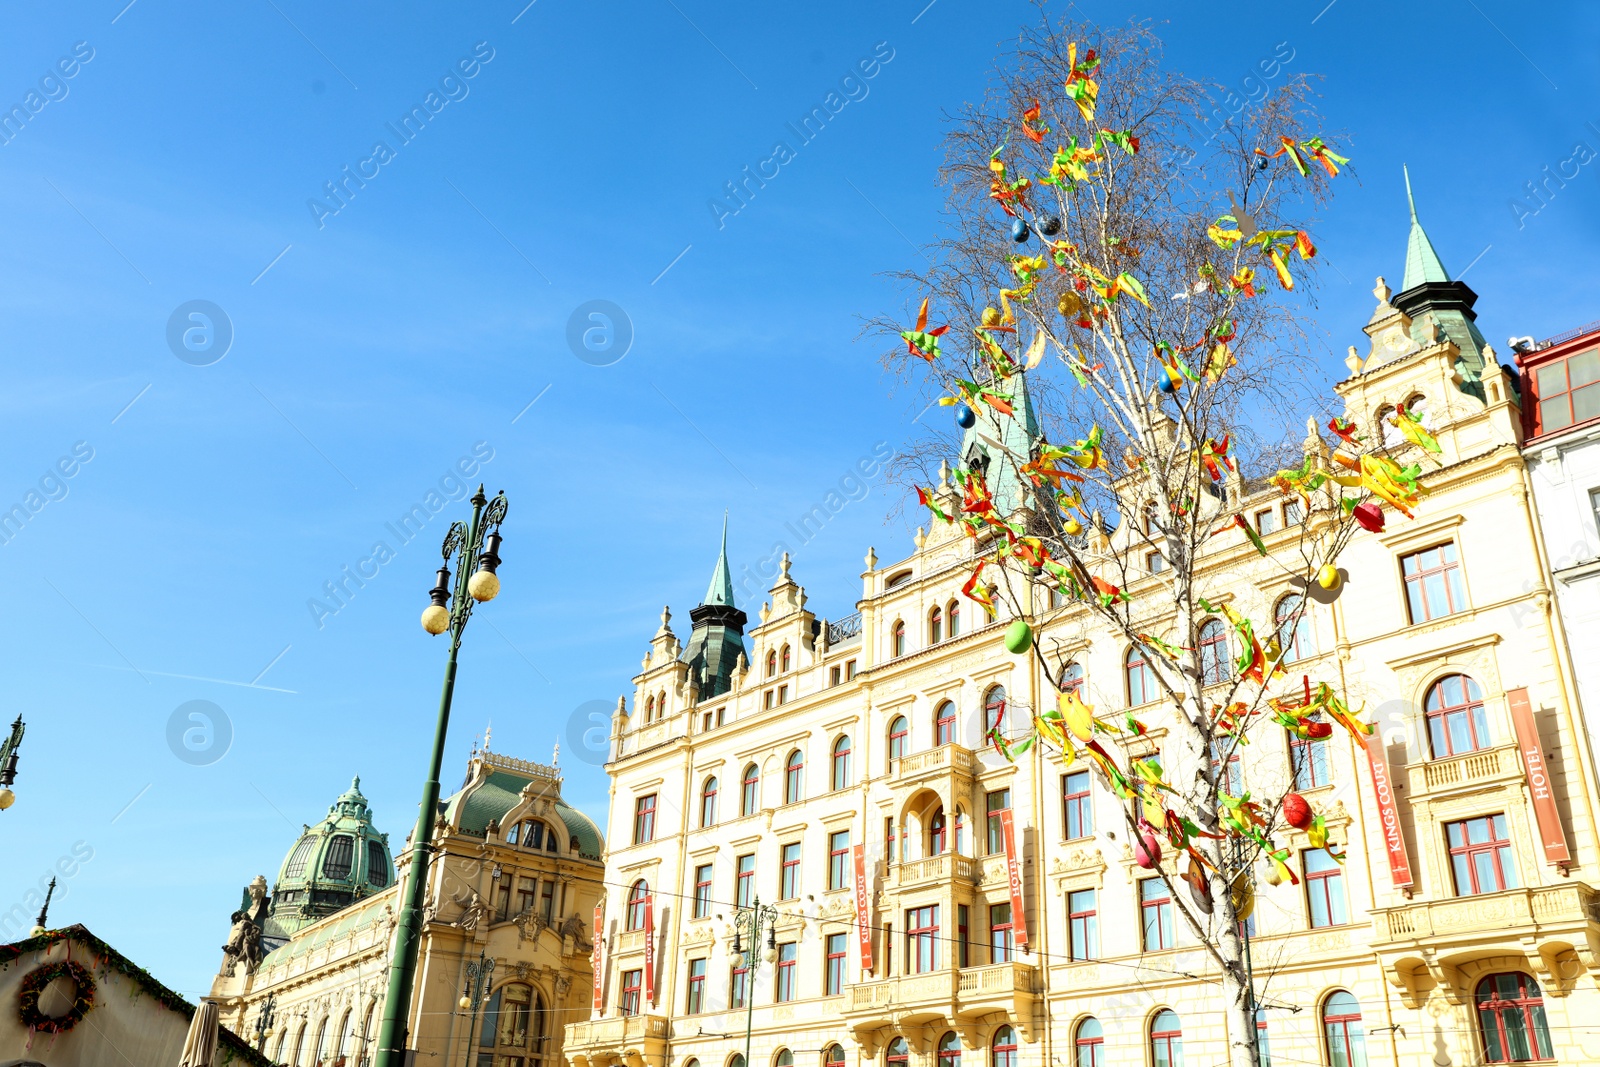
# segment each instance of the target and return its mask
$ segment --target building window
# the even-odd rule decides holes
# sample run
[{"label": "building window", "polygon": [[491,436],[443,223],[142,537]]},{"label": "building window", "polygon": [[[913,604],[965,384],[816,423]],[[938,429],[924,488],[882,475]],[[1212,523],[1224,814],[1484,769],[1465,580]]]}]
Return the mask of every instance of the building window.
[{"label": "building window", "polygon": [[1105,1067],[1103,1029],[1098,1020],[1091,1016],[1085,1019],[1078,1025],[1074,1039],[1074,1067]]},{"label": "building window", "polygon": [[794,1001],[796,992],[796,974],[797,942],[787,942],[778,945],[778,954],[776,966],[776,978],[775,1001],[781,1003]]},{"label": "building window", "polygon": [[1535,421],[1535,434],[1550,433],[1600,416],[1600,349],[1591,349],[1536,368],[1534,374],[1535,392],[1538,402]]},{"label": "building window", "polygon": [[885,1067],[907,1067],[909,1058],[909,1049],[906,1041],[900,1037],[896,1037],[887,1045],[885,1053]]},{"label": "building window", "polygon": [[837,665],[830,667],[829,681],[830,687],[841,685],[841,667]]},{"label": "building window", "polygon": [[[1303,791],[1330,784],[1331,780],[1326,739],[1301,738],[1290,735],[1290,753],[1296,789]],[[1315,713],[1308,721],[1321,721],[1320,713]]]},{"label": "building window", "polygon": [[774,1059],[774,1067],[794,1067],[794,1058],[791,1050],[784,1048],[779,1051]]},{"label": "building window", "polygon": [[999,812],[1010,808],[1010,789],[1006,788],[987,793],[986,798],[987,828],[987,850],[989,854],[1002,854],[1005,849]]},{"label": "building window", "polygon": [[1018,1061],[1016,1032],[1009,1026],[1001,1026],[995,1033],[991,1046],[991,1067],[1017,1067]]},{"label": "building window", "polygon": [[1361,1024],[1360,1004],[1352,994],[1342,990],[1329,995],[1323,1006],[1323,1027],[1331,1064],[1335,1067],[1367,1067],[1365,1044],[1365,1031]]},{"label": "building window", "polygon": [[714,775],[706,779],[702,788],[700,810],[700,826],[704,828],[713,826],[716,822],[716,803],[718,787],[718,780]]},{"label": "building window", "polygon": [[995,685],[987,691],[984,698],[984,713],[985,735],[992,731],[999,731],[1003,736],[1006,730],[1006,692],[1003,686]]},{"label": "building window", "polygon": [[[1231,736],[1212,740],[1210,756],[1210,770],[1218,786],[1232,796],[1241,796],[1243,792],[1242,783],[1242,765],[1238,749],[1239,741]],[[1223,771],[1224,761],[1227,766]],[[1226,760],[1222,757],[1226,752]]]},{"label": "building window", "polygon": [[745,768],[742,778],[740,814],[744,816],[752,815],[757,811],[759,800],[759,769],[756,764],[752,763]]},{"label": "building window", "polygon": [[1139,882],[1140,907],[1142,923],[1142,942],[1144,950],[1150,951],[1174,948],[1173,907],[1169,889],[1160,877],[1145,878]]},{"label": "building window", "polygon": [[961,1053],[961,1045],[959,1037],[954,1031],[946,1033],[941,1039],[937,1048],[937,1067],[960,1067]]},{"label": "building window", "polygon": [[846,662],[845,667],[845,676],[846,680],[851,680],[857,675],[857,662],[854,658]]},{"label": "building window", "polygon": [[1065,840],[1074,840],[1088,837],[1093,834],[1093,821],[1090,771],[1085,770],[1068,773],[1062,777],[1063,805],[1063,831]]},{"label": "building window", "polygon": [[930,645],[938,644],[943,638],[943,615],[941,609],[936,606],[930,612],[928,625]]},{"label": "building window", "polygon": [[340,834],[332,837],[322,864],[322,873],[324,877],[335,880],[344,880],[348,878],[352,870],[354,862],[354,838],[347,834]]},{"label": "building window", "polygon": [[885,830],[886,862],[891,863],[897,862],[901,857],[897,855],[897,850],[898,837],[896,820],[892,817],[887,817],[885,821]]},{"label": "building window", "polygon": [[701,1014],[705,1009],[705,997],[706,959],[691,959],[688,964],[688,979],[685,1011],[688,1015]]},{"label": "building window", "polygon": [[801,843],[793,842],[782,845],[780,876],[780,900],[794,899],[798,897],[799,870],[801,855]]},{"label": "building window", "polygon": [[938,969],[939,905],[929,905],[906,910],[907,972],[912,974],[929,972]]},{"label": "building window", "polygon": [[1012,922],[1012,909],[1009,903],[989,905],[990,945],[990,964],[1008,963],[1012,960],[1014,944]]},{"label": "building window", "polygon": [[969,966],[970,920],[969,906],[965,904],[958,904],[957,909],[957,935],[956,939],[957,953],[957,965],[963,969]]},{"label": "building window", "polygon": [[1128,650],[1125,659],[1125,673],[1129,706],[1138,706],[1156,700],[1158,695],[1156,676],[1143,651],[1139,646],[1135,645]]},{"label": "building window", "polygon": [[655,717],[655,698],[652,696],[647,698],[644,721],[647,724],[653,721]]},{"label": "building window", "polygon": [[1221,620],[1213,618],[1205,621],[1199,629],[1199,642],[1203,684],[1212,685],[1227,681],[1232,676],[1232,665],[1228,644],[1227,628]]},{"label": "building window", "polygon": [[1535,979],[1524,973],[1516,972],[1487,976],[1478,984],[1475,998],[1486,1063],[1514,1063],[1553,1059],[1554,1055],[1540,987]]},{"label": "building window", "polygon": [[906,628],[903,621],[896,621],[893,625],[891,633],[891,654],[893,658],[899,658],[904,656],[907,650],[906,637]]},{"label": "building window", "polygon": [[830,764],[830,787],[833,792],[842,791],[851,785],[851,740],[846,734],[836,739],[832,748]]},{"label": "building window", "polygon": [[1098,959],[1099,945],[1096,890],[1092,889],[1072,890],[1068,894],[1069,941],[1070,957],[1074,961]]},{"label": "building window", "polygon": [[656,803],[656,794],[636,798],[633,828],[633,844],[647,843],[653,840]]},{"label": "building window", "polygon": [[929,826],[927,856],[934,856],[941,855],[946,851],[947,843],[947,823],[944,813],[941,809],[932,816]]},{"label": "building window", "polygon": [[833,1044],[823,1051],[822,1067],[844,1067],[845,1063],[844,1049],[838,1044]]},{"label": "building window", "polygon": [[850,868],[849,861],[851,853],[850,830],[830,832],[829,844],[828,890],[844,889],[848,884]]},{"label": "building window", "polygon": [[1286,526],[1299,525],[1304,519],[1304,506],[1300,499],[1294,498],[1284,503],[1284,521]]},{"label": "building window", "polygon": [[624,972],[623,976],[622,995],[620,1007],[620,1014],[624,1016],[633,1016],[639,1014],[643,973],[642,969],[635,969]]},{"label": "building window", "polygon": [[1314,654],[1315,648],[1311,627],[1309,611],[1305,610],[1305,599],[1299,594],[1290,594],[1278,600],[1274,608],[1275,631],[1281,649],[1283,662],[1295,662]]},{"label": "building window", "polygon": [[789,686],[785,684],[779,686],[777,692],[777,705],[781,706],[787,703],[789,698]]},{"label": "building window", "polygon": [[842,933],[831,933],[826,936],[825,953],[825,981],[824,994],[831,996],[842,994],[845,978],[847,951],[847,934]]},{"label": "building window", "polygon": [[1497,814],[1445,824],[1456,892],[1458,896],[1497,892],[1518,887],[1505,814]]},{"label": "building window", "polygon": [[766,673],[767,677],[772,677],[776,675],[777,671],[777,654],[775,650],[770,650],[767,656],[766,665]]},{"label": "building window", "polygon": [[626,911],[626,930],[633,931],[644,929],[646,902],[648,887],[645,881],[641,879],[635,882],[630,889]]},{"label": "building window", "polygon": [[889,726],[888,745],[888,760],[892,762],[903,758],[906,754],[908,731],[908,723],[906,717],[897,715],[891,722]]},{"label": "building window", "polygon": [[800,750],[796,749],[789,754],[786,761],[783,793],[785,804],[799,803],[803,798],[804,757]]},{"label": "building window", "polygon": [[1255,515],[1256,526],[1259,533],[1264,536],[1273,533],[1278,529],[1275,509],[1269,507],[1257,511]]},{"label": "building window", "polygon": [[1078,662],[1074,661],[1065,665],[1062,669],[1059,681],[1059,690],[1064,693],[1075,693],[1082,697],[1085,678],[1084,668]]},{"label": "building window", "polygon": [[1415,624],[1447,616],[1463,610],[1466,606],[1466,597],[1455,542],[1447,543],[1403,556],[1402,567],[1411,622]]},{"label": "building window", "polygon": [[1475,681],[1466,675],[1454,674],[1440,679],[1428,690],[1425,707],[1433,758],[1442,758],[1487,748],[1491,743],[1481,690]]},{"label": "building window", "polygon": [[935,745],[942,745],[954,743],[956,739],[956,710],[953,702],[945,700],[938,705],[935,712]]},{"label": "building window", "polygon": [[697,918],[706,918],[710,913],[712,874],[713,869],[711,864],[696,865],[695,871],[692,904],[693,902],[692,917]]},{"label": "building window", "polygon": [[742,909],[752,907],[754,892],[755,854],[746,854],[736,857],[736,881],[735,902],[737,907]]},{"label": "building window", "polygon": [[[735,1009],[747,1008],[749,989],[749,965],[747,956],[741,964],[732,968],[730,978],[730,1008]],[[743,1060],[742,1056],[734,1057],[742,1067]]]},{"label": "building window", "polygon": [[1310,926],[1314,928],[1342,925],[1348,921],[1342,878],[1342,868],[1325,849],[1306,850],[1302,856],[1306,879],[1306,893],[1308,898]]},{"label": "building window", "polygon": [[1184,1067],[1181,1022],[1178,1014],[1169,1009],[1163,1009],[1152,1020],[1150,1034],[1151,1055],[1153,1067]]},{"label": "building window", "polygon": [[765,709],[770,709],[776,706],[776,691],[768,688],[763,695],[763,703]]},{"label": "building window", "polygon": [[1258,1008],[1255,1013],[1256,1027],[1257,1067],[1272,1067],[1269,1037],[1265,1009]]},{"label": "building window", "polygon": [[953,600],[947,605],[946,614],[948,637],[954,638],[960,635],[960,605],[958,601]]},{"label": "building window", "polygon": [[786,645],[782,649],[780,659],[780,672],[787,673],[791,668],[791,657],[790,646]]},{"label": "building window", "polygon": [[1158,574],[1162,572],[1166,569],[1166,565],[1164,557],[1160,551],[1149,551],[1145,557],[1145,566],[1148,573],[1152,575]]}]

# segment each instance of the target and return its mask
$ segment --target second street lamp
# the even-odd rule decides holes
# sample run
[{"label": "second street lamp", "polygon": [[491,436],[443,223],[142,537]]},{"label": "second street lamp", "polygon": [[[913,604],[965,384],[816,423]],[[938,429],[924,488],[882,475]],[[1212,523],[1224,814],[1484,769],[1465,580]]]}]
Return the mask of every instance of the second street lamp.
[{"label": "second street lamp", "polygon": [[[374,1067],[403,1067],[410,1005],[419,954],[431,835],[440,791],[440,776],[462,633],[476,602],[492,600],[498,593],[499,529],[508,508],[504,492],[488,501],[481,484],[472,498],[473,512],[470,524],[457,521],[450,526],[442,545],[443,562],[420,621],[428,634],[450,633],[450,645],[428,777],[425,781],[416,827],[411,838],[410,862],[396,930]],[[457,567],[453,585],[450,564],[454,558]]]},{"label": "second street lamp", "polygon": [[20,714],[12,725],[9,736],[0,742],[0,810],[5,810],[14,804],[15,795],[10,786],[14,784],[18,761],[18,753],[25,729],[25,725]]},{"label": "second street lamp", "polygon": [[[761,904],[758,896],[752,906],[735,918],[734,967],[736,971],[744,966],[744,997],[747,1014],[744,1057],[742,1067],[749,1067],[753,1018],[754,980],[757,967],[756,955],[763,925],[767,930],[765,959],[770,963],[776,960],[775,926],[779,911],[774,906]],[[749,934],[749,948],[747,954],[741,943],[741,928],[747,925]]]}]

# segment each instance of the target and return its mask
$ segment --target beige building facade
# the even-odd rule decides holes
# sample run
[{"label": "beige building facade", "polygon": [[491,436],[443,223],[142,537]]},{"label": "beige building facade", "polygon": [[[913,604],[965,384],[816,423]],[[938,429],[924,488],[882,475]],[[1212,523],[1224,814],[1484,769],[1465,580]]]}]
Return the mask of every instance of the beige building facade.
[{"label": "beige building facade", "polygon": [[[786,561],[753,627],[733,605],[725,552],[684,643],[665,612],[636,679],[632,715],[620,707],[614,723],[604,934],[592,1017],[567,1026],[565,1054],[574,1067],[743,1067],[748,1027],[749,1067],[1090,1067],[1225,1063],[1229,1047],[1212,965],[1129,847],[1118,800],[1096,774],[1037,746],[1012,764],[983,742],[990,727],[1024,731],[1031,709],[1053,706],[1056,689],[1034,660],[1005,650],[1006,613],[992,621],[959,591],[974,567],[974,543],[944,526],[890,564],[868,551],[857,611],[832,623],[814,613]],[[1299,885],[1259,883],[1250,940],[1265,1061],[1281,1064],[1398,1065],[1600,1061],[1600,869],[1595,782],[1531,510],[1515,374],[1500,366],[1473,323],[1471,290],[1446,274],[1414,222],[1404,287],[1396,295],[1379,279],[1365,356],[1353,347],[1338,395],[1363,433],[1380,434],[1391,406],[1412,401],[1444,448],[1417,517],[1358,537],[1339,560],[1347,579],[1337,596],[1314,596],[1302,623],[1283,632],[1292,680],[1330,681],[1377,723],[1377,738],[1362,747],[1346,733],[1303,744],[1265,728],[1229,773],[1262,796],[1296,789],[1326,816],[1343,865],[1299,834],[1291,842]],[[1047,656],[1102,714],[1128,709],[1150,725],[1148,745],[1160,749],[1163,715],[1133,650],[1076,603],[1053,603],[1037,589],[1029,619]],[[1255,619],[1290,619],[1302,590],[1239,535],[1210,552],[1201,591]],[[1295,552],[1301,519],[1290,498],[1233,480],[1227,505],[1251,518],[1272,552]],[[1126,588],[1160,633],[1167,576],[1154,568]],[[751,937],[756,901],[776,911]],[[854,863],[859,845],[866,882],[859,903]],[[1312,428],[1305,449],[1327,450]]]}]

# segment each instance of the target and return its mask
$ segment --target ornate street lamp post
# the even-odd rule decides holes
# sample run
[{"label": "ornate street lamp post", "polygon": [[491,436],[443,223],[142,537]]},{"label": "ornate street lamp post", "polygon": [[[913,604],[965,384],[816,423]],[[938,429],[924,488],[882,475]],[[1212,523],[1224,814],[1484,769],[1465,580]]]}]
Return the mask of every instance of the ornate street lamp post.
[{"label": "ornate street lamp post", "polygon": [[[735,919],[735,940],[733,948],[733,961],[735,969],[744,968],[744,997],[747,1009],[747,1018],[743,1067],[749,1067],[750,1061],[754,995],[755,957],[762,927],[766,927],[766,946],[763,958],[772,963],[778,958],[774,927],[779,912],[775,906],[763,906],[757,896],[752,906]],[[747,954],[741,943],[741,928],[744,924],[748,926],[750,947]]]},{"label": "ornate street lamp post", "polygon": [[[481,484],[472,498],[473,513],[470,525],[458,521],[451,524],[442,544],[443,564],[437,572],[437,584],[430,591],[431,604],[422,612],[421,623],[428,634],[450,633],[450,645],[430,766],[411,843],[410,864],[396,931],[374,1067],[403,1067],[411,996],[419,953],[430,843],[440,789],[440,776],[462,633],[476,602],[492,600],[499,592],[498,566],[501,541],[499,529],[508,508],[504,492],[488,501]],[[453,556],[457,565],[453,589],[450,565]],[[475,560],[478,568],[468,575]]]},{"label": "ornate street lamp post", "polygon": [[471,1009],[471,1021],[467,1030],[467,1051],[464,1067],[472,1067],[472,1058],[476,1037],[477,1019],[480,1006],[486,1004],[489,998],[496,961],[493,957],[488,957],[480,950],[479,959],[466,962],[463,990],[458,1006],[463,1010]]},{"label": "ornate street lamp post", "polygon": [[18,753],[25,729],[25,724],[19,714],[12,726],[9,736],[0,742],[0,810],[5,810],[14,804],[15,795],[10,786],[14,784],[18,761]]},{"label": "ornate street lamp post", "polygon": [[273,1032],[275,1001],[275,992],[268,995],[259,1012],[256,1027],[257,1047],[259,1052],[264,1052],[264,1048],[267,1037]]}]

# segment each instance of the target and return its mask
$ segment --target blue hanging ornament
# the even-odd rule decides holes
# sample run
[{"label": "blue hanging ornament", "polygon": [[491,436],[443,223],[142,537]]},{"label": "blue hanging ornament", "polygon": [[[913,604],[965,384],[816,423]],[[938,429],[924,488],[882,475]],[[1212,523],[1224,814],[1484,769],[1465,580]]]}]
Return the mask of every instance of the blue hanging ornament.
[{"label": "blue hanging ornament", "polygon": [[1059,217],[1053,214],[1044,216],[1039,223],[1038,228],[1040,234],[1046,237],[1052,237],[1059,233],[1061,228],[1061,221]]},{"label": "blue hanging ornament", "polygon": [[1013,220],[1011,228],[1011,235],[1013,240],[1018,243],[1024,243],[1029,240],[1030,232],[1028,224],[1024,219],[1018,218]]},{"label": "blue hanging ornament", "polygon": [[964,403],[957,403],[955,410],[955,421],[960,428],[969,429],[975,425],[976,417],[971,407]]}]

